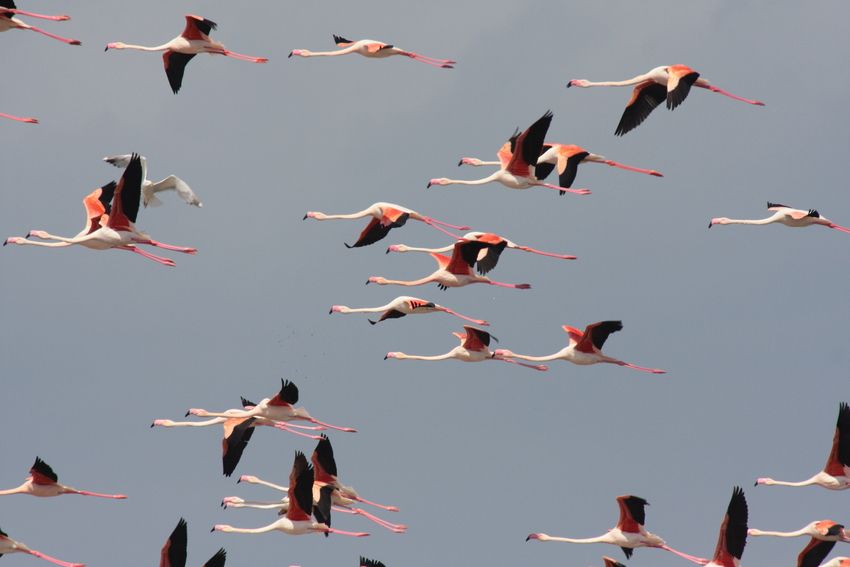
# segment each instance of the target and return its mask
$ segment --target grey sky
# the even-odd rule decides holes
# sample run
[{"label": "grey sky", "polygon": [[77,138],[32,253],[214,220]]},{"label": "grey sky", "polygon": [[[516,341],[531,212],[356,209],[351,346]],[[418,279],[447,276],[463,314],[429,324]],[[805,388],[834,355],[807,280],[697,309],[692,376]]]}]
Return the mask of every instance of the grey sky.
[{"label": "grey sky", "polygon": [[[135,150],[147,156],[153,180],[174,173],[186,180],[205,203],[200,211],[164,194],[165,206],[141,211],[137,226],[163,242],[198,247],[197,257],[166,253],[179,264],[171,270],[125,252],[5,247],[0,272],[2,390],[0,487],[16,486],[38,453],[73,487],[129,494],[129,500],[3,498],[0,525],[8,534],[52,555],[96,567],[157,565],[160,547],[181,515],[189,522],[189,565],[200,565],[223,545],[234,567],[256,565],[353,566],[361,553],[395,566],[474,565],[599,566],[602,554],[623,557],[613,546],[523,543],[529,532],[581,537],[597,536],[616,523],[616,495],[630,493],[648,498],[647,528],[685,552],[710,557],[733,484],[746,488],[752,527],[792,530],[823,517],[847,523],[846,495],[819,489],[752,488],[757,475],[798,481],[814,474],[826,461],[839,402],[847,399],[850,236],[823,229],[724,227],[705,230],[710,217],[760,218],[768,199],[819,211],[839,224],[850,224],[847,193],[849,8],[845,2],[577,2],[522,4],[504,2],[134,3],[21,1],[21,9],[73,15],[70,23],[43,22],[47,30],[83,40],[83,47],[70,47],[29,32],[0,34],[5,56],[1,112],[40,118],[39,127],[2,121],[0,221],[4,237],[38,229],[73,236],[82,223],[81,197],[121,173],[99,159]],[[322,420],[358,427],[359,434],[331,434],[342,480],[369,498],[398,505],[402,512],[382,516],[411,526],[407,535],[394,535],[358,518],[335,515],[335,527],[372,532],[366,539],[208,534],[215,522],[254,527],[273,521],[273,513],[219,509],[221,496],[267,499],[276,494],[234,482],[240,473],[285,482],[295,449],[311,452],[314,443],[264,428],[256,433],[232,479],[220,475],[220,429],[148,429],[153,418],[180,418],[188,407],[222,409],[273,394],[281,376],[297,382],[303,404]],[[389,243],[441,247],[444,237],[414,222],[372,247],[347,251],[366,221],[301,222],[304,211],[353,212],[377,201],[392,201],[444,220],[502,234],[521,244],[580,256],[572,263],[507,251],[493,278],[533,284],[533,290],[365,287],[368,275],[416,279],[434,270],[425,255],[383,255]],[[500,347],[543,355],[565,346],[561,325],[621,318],[626,328],[609,339],[605,351],[632,363],[668,369],[664,377],[614,367],[580,367],[555,362],[547,374],[496,363],[383,361],[386,351],[436,355],[452,349],[461,321],[442,315],[409,317],[370,327],[362,315],[327,315],[329,305],[376,306],[407,292],[489,320]],[[591,197],[560,196],[547,189],[513,191],[497,186],[424,189],[429,177],[477,178],[485,169],[455,167],[461,155],[490,159],[515,126],[526,127],[549,108],[555,116],[547,139],[576,144],[621,162],[664,172],[663,180],[587,163],[574,185],[593,190]],[[768,103],[759,109],[696,89],[675,113],[659,108],[641,127],[619,139],[613,134],[630,89],[564,89],[568,79],[619,80],[674,62],[688,64],[721,88]],[[200,55],[188,66],[180,95],[170,93],[159,54],[102,51],[110,40],[157,46],[181,32],[185,13],[201,14],[220,24],[214,36],[234,51],[271,58],[266,66]],[[382,40],[435,57],[457,59],[456,70],[439,70],[401,58],[373,62],[359,57],[286,60],[291,48],[332,49],[332,34]],[[791,564],[805,540],[751,539],[743,560],[748,565]],[[629,566],[683,566],[682,560],[657,550],[638,550]],[[9,567],[33,561],[9,555]]]}]

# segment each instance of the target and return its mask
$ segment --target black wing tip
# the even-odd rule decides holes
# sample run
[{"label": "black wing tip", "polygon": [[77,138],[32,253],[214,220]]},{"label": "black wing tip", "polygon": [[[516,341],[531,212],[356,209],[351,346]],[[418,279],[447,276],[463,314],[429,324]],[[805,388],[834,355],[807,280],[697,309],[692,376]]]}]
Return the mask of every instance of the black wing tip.
[{"label": "black wing tip", "polygon": [[767,203],[767,207],[768,209],[778,207],[783,207],[788,208],[788,206],[783,204],[771,202],[769,200]]},{"label": "black wing tip", "polygon": [[819,218],[820,218],[820,216],[819,212],[815,209],[809,209],[809,211],[807,215],[808,217]]},{"label": "black wing tip", "polygon": [[352,43],[351,40],[345,38],[345,37],[334,34],[333,33],[333,38],[335,43],[337,44],[344,43]]}]

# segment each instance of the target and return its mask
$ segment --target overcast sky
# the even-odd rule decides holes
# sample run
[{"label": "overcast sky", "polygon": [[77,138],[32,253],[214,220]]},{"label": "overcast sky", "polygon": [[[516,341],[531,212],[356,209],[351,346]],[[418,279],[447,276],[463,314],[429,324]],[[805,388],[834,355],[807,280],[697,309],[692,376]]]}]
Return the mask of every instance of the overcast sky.
[{"label": "overcast sky", "polygon": [[[816,488],[752,487],[756,476],[802,481],[821,469],[827,457],[840,401],[847,399],[850,236],[818,227],[798,231],[779,226],[705,228],[710,217],[763,218],[766,200],[817,210],[837,223],[850,225],[847,158],[850,86],[846,2],[463,2],[146,2],[20,0],[21,10],[72,14],[71,22],[33,22],[50,31],[83,40],[83,47],[70,47],[31,32],[2,33],[4,73],[0,112],[40,118],[38,127],[0,120],[0,225],[4,237],[38,229],[71,236],[82,227],[81,197],[121,174],[100,158],[133,151],[147,155],[153,180],[174,173],[187,180],[205,204],[193,209],[167,194],[162,208],[141,210],[136,226],[160,241],[199,248],[197,257],[164,252],[179,264],[169,269],[127,252],[5,247],[0,258],[0,429],[0,488],[17,486],[38,454],[72,487],[130,495],[123,503],[79,497],[1,499],[0,529],[46,553],[94,567],[157,565],[160,548],[181,515],[189,524],[189,565],[200,565],[224,545],[232,565],[355,566],[359,554],[383,560],[389,566],[477,565],[600,566],[603,553],[624,559],[613,546],[524,543],[529,532],[578,537],[597,536],[616,524],[616,495],[632,493],[650,500],[646,527],[683,551],[710,558],[733,485],[745,487],[752,527],[788,531],[825,517],[848,524],[847,495]],[[335,514],[335,528],[371,531],[371,538],[208,533],[216,522],[255,528],[275,520],[273,512],[219,509],[224,495],[271,500],[277,493],[234,483],[239,474],[254,474],[285,485],[295,449],[312,452],[314,442],[264,428],[256,433],[232,479],[220,475],[220,429],[148,429],[153,418],[181,419],[187,408],[223,409],[275,394],[282,376],[298,383],[302,404],[320,419],[359,428],[356,434],[331,433],[342,482],[355,486],[364,497],[400,506],[401,512],[378,514],[411,527],[406,535],[394,535],[360,518]],[[384,254],[387,244],[447,245],[439,232],[413,221],[372,247],[347,250],[367,221],[301,222],[304,211],[353,212],[377,201],[396,202],[443,220],[501,234],[521,244],[580,257],[572,263],[507,250],[492,276],[502,281],[532,283],[530,292],[478,286],[449,290],[363,286],[370,275],[413,280],[433,272],[434,262],[424,254]],[[407,293],[489,320],[500,347],[531,354],[554,353],[567,343],[560,326],[620,318],[625,326],[604,345],[608,355],[670,371],[659,377],[608,365],[581,367],[554,361],[548,374],[499,363],[383,361],[386,351],[437,355],[453,348],[463,322],[442,314],[414,316],[370,327],[364,315],[328,315],[329,305],[375,306]],[[574,184],[594,191],[586,198],[536,189],[424,187],[430,177],[482,178],[486,170],[455,167],[462,155],[490,159],[516,126],[528,126],[549,108],[555,114],[547,140],[576,144],[615,160],[664,172],[662,179],[586,163]],[[695,88],[675,113],[659,107],[641,127],[619,139],[613,135],[630,89],[564,89],[568,79],[620,80],[675,62],[686,64],[723,89],[767,102],[761,109]],[[102,50],[111,40],[158,46],[182,31],[184,13],[198,13],[220,24],[213,36],[235,51],[270,58],[265,66],[205,55],[191,61],[179,96],[171,94],[159,54]],[[333,50],[332,34],[380,40],[458,63],[455,70],[435,69],[404,58],[286,59],[291,49]],[[805,540],[751,539],[744,565],[792,565]],[[629,566],[683,566],[683,559],[644,548]],[[34,561],[14,554],[2,560],[10,567]]]}]

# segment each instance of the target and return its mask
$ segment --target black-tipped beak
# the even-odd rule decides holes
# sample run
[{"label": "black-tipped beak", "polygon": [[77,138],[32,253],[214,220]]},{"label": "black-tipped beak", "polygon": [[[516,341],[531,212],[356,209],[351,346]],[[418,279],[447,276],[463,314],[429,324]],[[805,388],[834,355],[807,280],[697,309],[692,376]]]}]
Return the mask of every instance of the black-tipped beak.
[{"label": "black-tipped beak", "polygon": [[237,479],[237,484],[241,483],[241,477]]},{"label": "black-tipped beak", "polygon": [[712,222],[709,222],[708,227],[708,229],[712,228],[713,224]]},{"label": "black-tipped beak", "polygon": [[389,254],[390,250],[390,248],[388,247],[385,252],[385,254]]},{"label": "black-tipped beak", "polygon": [[426,188],[430,188],[431,186],[431,182],[429,182],[426,186]]},{"label": "black-tipped beak", "polygon": [[459,160],[458,164],[457,164],[459,168],[463,163],[463,160],[461,160],[463,159]]},{"label": "black-tipped beak", "polygon": [[757,487],[758,486],[758,482],[757,481],[754,483],[754,487]]},{"label": "black-tipped beak", "polygon": [[288,56],[288,58],[290,58],[294,55],[293,54],[291,51]]},{"label": "black-tipped beak", "polygon": [[190,414],[190,413],[187,409],[187,412],[186,412],[184,417],[188,417]]},{"label": "black-tipped beak", "polygon": [[32,231],[29,231],[26,236],[27,239],[31,238]]},{"label": "black-tipped beak", "polygon": [[305,214],[302,219],[303,220],[305,220],[309,217],[307,216],[309,215]]},{"label": "black-tipped beak", "polygon": [[8,240],[4,240],[3,246],[5,247],[8,243]]},{"label": "black-tipped beak", "polygon": [[344,242],[345,247],[349,249],[353,248],[353,246],[348,244]]},{"label": "black-tipped beak", "polygon": [[386,356],[385,354],[384,360],[387,360],[388,358],[387,354]]},{"label": "black-tipped beak", "polygon": [[369,325],[374,325],[378,322],[374,321],[370,320],[372,319],[367,319],[367,321],[371,324]]},{"label": "black-tipped beak", "polygon": [[104,52],[108,51],[109,48],[108,45],[107,45],[104,50]]},{"label": "black-tipped beak", "polygon": [[332,307],[329,311],[329,314],[332,314],[333,313],[333,309]]},{"label": "black-tipped beak", "polygon": [[156,425],[154,423],[151,423],[150,428],[152,428]]},{"label": "black-tipped beak", "polygon": [[368,279],[365,283],[365,285],[368,285],[370,282]]},{"label": "black-tipped beak", "polygon": [[214,532],[215,531],[215,527],[213,527],[212,529],[211,527],[210,533]]},{"label": "black-tipped beak", "polygon": [[[525,541],[528,542],[531,538],[530,534],[529,537],[528,535]],[[568,85],[569,87],[569,84]]]},{"label": "black-tipped beak", "polygon": [[570,88],[572,85],[572,81],[568,81],[567,85],[566,83],[566,88]]}]

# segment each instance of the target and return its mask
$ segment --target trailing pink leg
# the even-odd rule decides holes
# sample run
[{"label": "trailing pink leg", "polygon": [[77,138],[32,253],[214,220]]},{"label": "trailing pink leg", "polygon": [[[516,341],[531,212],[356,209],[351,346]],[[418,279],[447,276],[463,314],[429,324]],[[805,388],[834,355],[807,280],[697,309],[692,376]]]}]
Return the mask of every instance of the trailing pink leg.
[{"label": "trailing pink leg", "polygon": [[512,284],[494,281],[490,280],[492,281],[482,282],[487,284],[492,285],[514,289],[530,289],[531,285],[526,283],[520,284]]},{"label": "trailing pink leg", "polygon": [[579,195],[587,195],[592,194],[590,190],[583,188],[580,189],[566,188],[542,182],[540,182],[533,184],[536,186],[544,187],[560,191],[561,196],[562,195],[567,192],[573,193]]},{"label": "trailing pink leg", "polygon": [[449,236],[456,240],[460,240],[460,236],[457,235],[452,233],[438,225],[431,222],[425,221],[427,225],[432,227]]},{"label": "trailing pink leg", "polygon": [[850,233],[850,229],[847,228],[833,223],[832,223],[828,225],[830,229],[831,228],[842,232],[849,233]]},{"label": "trailing pink leg", "polygon": [[441,225],[450,228],[458,230],[468,230],[472,227],[466,226],[460,226],[451,224],[429,217],[424,217],[424,222],[430,224],[432,223]]},{"label": "trailing pink leg", "polygon": [[25,29],[31,30],[57,40],[61,41],[70,45],[81,45],[81,42],[78,40],[66,38],[47,32],[39,28],[32,26],[28,25]]},{"label": "trailing pink leg", "polygon": [[661,173],[655,170],[652,170],[634,167],[619,163],[612,160],[605,160],[604,163],[608,165],[626,170],[650,175],[660,177],[664,177]]},{"label": "trailing pink leg", "polygon": [[281,430],[297,435],[319,441],[321,437],[302,432],[291,428],[287,425],[282,422],[275,422],[274,427]]},{"label": "trailing pink leg", "polygon": [[665,370],[643,367],[639,366],[626,362],[620,361],[616,363],[616,364],[640,371],[647,372],[655,374],[665,374],[666,372]]},{"label": "trailing pink leg", "polygon": [[65,21],[70,20],[70,16],[66,15],[59,15],[55,16],[49,15],[44,15],[20,10],[14,9],[10,9],[0,8],[0,13],[6,12],[36,18],[55,21]]},{"label": "trailing pink leg", "polygon": [[327,429],[322,426],[309,426],[291,423],[292,422],[286,422],[286,426],[290,428],[295,428],[304,430],[321,431]]},{"label": "trailing pink leg", "polygon": [[86,491],[75,490],[71,493],[80,495],[98,497],[102,498],[117,499],[126,499],[127,497],[126,495],[116,494],[118,495],[104,494]]},{"label": "trailing pink leg", "polygon": [[399,508],[395,506],[390,506],[384,505],[367,500],[359,496],[355,496],[351,498],[358,502],[379,508],[387,511],[394,512],[398,512]]},{"label": "trailing pink leg", "polygon": [[457,62],[453,60],[447,59],[435,58],[421,54],[413,52],[407,52],[407,56],[422,60],[427,60],[436,63],[452,65],[456,64]]},{"label": "trailing pink leg", "polygon": [[709,561],[709,560],[690,555],[679,551],[672,548],[666,545],[660,545],[659,548],[663,549],[681,557],[687,560],[695,563],[699,565],[706,565]]},{"label": "trailing pink leg", "polygon": [[19,117],[3,113],[0,113],[0,117],[9,119],[21,122],[37,124],[38,120],[34,118],[28,117]]},{"label": "trailing pink leg", "polygon": [[315,424],[323,427],[340,431],[345,432],[357,432],[357,430],[353,428],[337,426],[325,423],[320,421],[313,418],[307,420]]},{"label": "trailing pink leg", "polygon": [[739,101],[748,103],[754,105],[761,106],[765,106],[765,103],[760,101],[745,98],[734,95],[716,86],[711,85],[705,88],[711,91],[728,97]]},{"label": "trailing pink leg", "polygon": [[394,524],[371,514],[360,508],[349,508],[338,506],[334,506],[333,511],[355,515],[360,515],[381,526],[396,533],[403,533],[407,531],[407,526],[398,524]]},{"label": "trailing pink leg", "polygon": [[85,564],[75,563],[66,562],[55,558],[38,551],[30,550],[26,552],[36,557],[50,562],[63,567],[85,567]]},{"label": "trailing pink leg", "polygon": [[534,253],[539,255],[551,257],[568,260],[576,260],[578,256],[570,255],[565,255],[546,252],[538,250],[525,246],[517,246],[517,249],[527,252]]},{"label": "trailing pink leg", "polygon": [[131,251],[151,260],[170,267],[174,267],[176,265],[174,261],[170,259],[157,256],[150,253],[142,250],[134,246],[121,246],[117,249],[127,250]]},{"label": "trailing pink leg", "polygon": [[477,319],[471,318],[458,313],[452,310],[447,308],[443,308],[443,311],[449,314],[453,315],[462,319],[479,325],[486,326],[490,325],[488,321]]},{"label": "trailing pink leg", "polygon": [[548,366],[544,365],[533,365],[522,363],[512,359],[504,358],[499,359],[495,359],[504,362],[519,365],[527,368],[534,369],[540,371],[548,371]]},{"label": "trailing pink leg", "polygon": [[264,63],[268,62],[268,58],[260,57],[255,57],[237,53],[228,50],[224,50],[222,54],[226,56],[245,61],[256,63]]},{"label": "trailing pink leg", "polygon": [[149,239],[150,240],[134,240],[135,243],[140,244],[144,244],[153,246],[169,250],[193,255],[197,253],[197,249],[193,248],[176,246],[167,244]]}]

